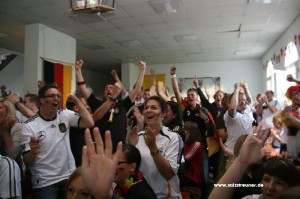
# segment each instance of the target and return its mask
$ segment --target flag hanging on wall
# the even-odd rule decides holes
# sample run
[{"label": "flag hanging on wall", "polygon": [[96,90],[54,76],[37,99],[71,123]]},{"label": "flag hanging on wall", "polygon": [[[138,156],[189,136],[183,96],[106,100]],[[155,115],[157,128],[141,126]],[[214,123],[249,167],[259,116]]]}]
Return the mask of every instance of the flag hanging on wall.
[{"label": "flag hanging on wall", "polygon": [[56,83],[62,95],[61,106],[63,108],[65,108],[66,101],[72,90],[72,66],[68,65],[64,65],[60,63],[54,63],[47,61],[44,60],[44,73],[43,73],[45,84],[51,84]]}]

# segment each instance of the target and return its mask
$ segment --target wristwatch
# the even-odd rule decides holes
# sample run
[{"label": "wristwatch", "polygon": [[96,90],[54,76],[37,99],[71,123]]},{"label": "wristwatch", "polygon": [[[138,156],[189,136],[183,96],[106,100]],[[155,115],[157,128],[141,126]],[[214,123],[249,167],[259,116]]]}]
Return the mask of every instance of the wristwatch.
[{"label": "wristwatch", "polygon": [[110,101],[115,102],[116,100],[117,99],[112,96],[110,94],[108,97]]}]

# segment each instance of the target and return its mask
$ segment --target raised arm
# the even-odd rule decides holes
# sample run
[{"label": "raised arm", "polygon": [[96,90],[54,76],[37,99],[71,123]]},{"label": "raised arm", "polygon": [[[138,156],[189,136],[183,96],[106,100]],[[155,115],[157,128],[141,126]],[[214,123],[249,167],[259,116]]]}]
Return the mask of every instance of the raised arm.
[{"label": "raised arm", "polygon": [[7,98],[8,99],[13,103],[14,103],[20,112],[24,115],[29,118],[34,116],[36,113],[27,107],[22,103],[20,102],[20,98],[18,94],[14,93],[12,93],[8,95]]},{"label": "raised arm", "polygon": [[241,87],[243,87],[245,91],[247,101],[249,105],[252,104],[253,101],[252,98],[249,88],[247,83],[241,83]]},{"label": "raised arm", "polygon": [[124,86],[120,79],[119,78],[117,71],[114,69],[112,69],[110,73],[114,78],[116,82],[118,82],[121,86],[122,84],[122,94],[123,96],[127,96],[128,91]]},{"label": "raised arm", "polygon": [[288,80],[286,81],[292,82],[296,82],[294,83],[300,84],[300,80],[295,78],[290,74],[288,74],[286,79]]},{"label": "raised arm", "polygon": [[113,103],[115,103],[116,100],[120,93],[121,93],[122,89],[122,85],[120,85],[117,81],[114,85],[113,90],[113,96],[108,97],[101,105],[101,106],[96,109],[92,116],[93,120],[96,121],[102,118],[107,112],[111,107]]},{"label": "raised arm", "polygon": [[96,142],[93,142],[89,129],[86,130],[85,134],[86,146],[84,146],[82,156],[82,167],[81,171],[84,184],[92,194],[95,199],[111,199],[113,194],[112,186],[117,165],[122,153],[122,144],[118,142],[117,151],[113,156],[112,151],[112,146],[111,135],[109,131],[105,132],[105,145],[104,145],[98,128],[94,128],[93,133]]},{"label": "raised arm", "polygon": [[138,77],[134,88],[129,94],[129,96],[132,102],[134,102],[136,97],[140,91],[143,83],[144,82],[144,78],[146,67],[146,63],[142,61],[140,61],[139,64],[140,72]]},{"label": "raised arm", "polygon": [[182,100],[182,96],[180,91],[179,88],[176,76],[176,65],[172,65],[170,69],[171,80],[172,84],[173,91],[175,96],[177,100],[177,103],[181,104]]},{"label": "raised arm", "polygon": [[193,81],[194,86],[196,89],[201,101],[201,104],[211,112],[212,112],[212,108],[213,109],[211,104],[207,98],[206,98],[199,85],[198,79],[196,75]]},{"label": "raised arm", "polygon": [[165,91],[166,89],[163,82],[162,81],[158,81],[157,89],[158,93],[158,95],[164,99],[165,101],[169,101],[171,99],[166,95]]},{"label": "raised arm", "polygon": [[77,85],[83,96],[86,100],[88,99],[91,94],[91,91],[87,88],[86,83],[83,77],[82,71],[83,61],[82,59],[78,60],[77,60],[75,64],[75,69]]},{"label": "raised arm", "polygon": [[81,118],[79,122],[79,127],[82,128],[92,128],[94,126],[94,122],[92,117],[88,110],[86,108],[83,104],[80,99],[79,99],[74,95],[70,95],[69,99],[71,100],[77,105],[78,109],[78,114],[79,114]]},{"label": "raised arm", "polygon": [[241,83],[236,83],[235,86],[235,90],[233,95],[229,103],[228,112],[228,114],[232,117],[234,117],[236,113],[237,108],[239,99],[239,95],[240,91],[242,91],[243,90],[240,84]]},{"label": "raised arm", "polygon": [[257,137],[254,137],[252,134],[248,136],[243,144],[239,155],[213,189],[208,199],[220,199],[218,198],[226,199],[230,199],[235,191],[235,187],[223,187],[233,183],[238,184],[249,166],[256,163],[261,160],[261,151],[263,144],[267,138],[269,134],[268,130],[259,132]]}]

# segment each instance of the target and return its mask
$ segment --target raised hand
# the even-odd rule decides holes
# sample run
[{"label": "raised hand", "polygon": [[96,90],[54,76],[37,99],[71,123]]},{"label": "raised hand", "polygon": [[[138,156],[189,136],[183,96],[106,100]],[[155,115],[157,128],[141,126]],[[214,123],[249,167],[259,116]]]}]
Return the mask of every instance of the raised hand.
[{"label": "raised hand", "polygon": [[[142,61],[140,61],[139,64],[139,66],[141,70],[145,70],[146,68],[146,62]],[[153,68],[152,70],[154,71]],[[150,71],[151,73],[151,70]]]},{"label": "raised hand", "polygon": [[170,74],[172,75],[176,74],[176,65],[171,65],[170,70]]},{"label": "raised hand", "polygon": [[81,70],[83,65],[83,61],[84,60],[80,59],[76,61],[75,65],[75,69],[80,70]]},{"label": "raised hand", "polygon": [[91,137],[90,130],[86,128],[85,134],[86,146],[84,146],[82,156],[82,169],[81,171],[83,179],[85,185],[95,198],[108,199],[112,198],[113,191],[112,190],[112,185],[117,165],[122,152],[122,143],[120,142],[117,147],[117,150],[114,156],[112,154],[112,144],[110,132],[108,131],[105,132],[105,148],[98,128],[94,128],[93,133],[95,140],[95,144]]},{"label": "raised hand", "polygon": [[138,131],[136,126],[135,126],[130,130],[128,138],[129,144],[133,145],[135,146],[138,142],[139,138],[138,135]]},{"label": "raised hand", "polygon": [[156,138],[154,133],[155,131],[155,129],[151,129],[150,127],[146,127],[145,131],[144,138],[146,144],[149,148],[150,151],[155,151],[157,147],[156,144]]},{"label": "raised hand", "polygon": [[197,76],[195,76],[193,80],[193,84],[195,88],[198,88],[199,86],[199,82]]}]

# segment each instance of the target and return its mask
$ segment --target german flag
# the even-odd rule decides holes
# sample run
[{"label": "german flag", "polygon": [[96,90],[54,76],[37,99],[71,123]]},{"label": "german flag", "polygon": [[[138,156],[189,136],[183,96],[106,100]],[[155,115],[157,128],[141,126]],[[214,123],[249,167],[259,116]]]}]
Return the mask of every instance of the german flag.
[{"label": "german flag", "polygon": [[60,63],[55,63],[47,61],[44,60],[44,78],[45,84],[56,84],[58,87],[62,95],[61,108],[65,108],[66,101],[72,90],[72,66],[68,65],[64,65]]}]

